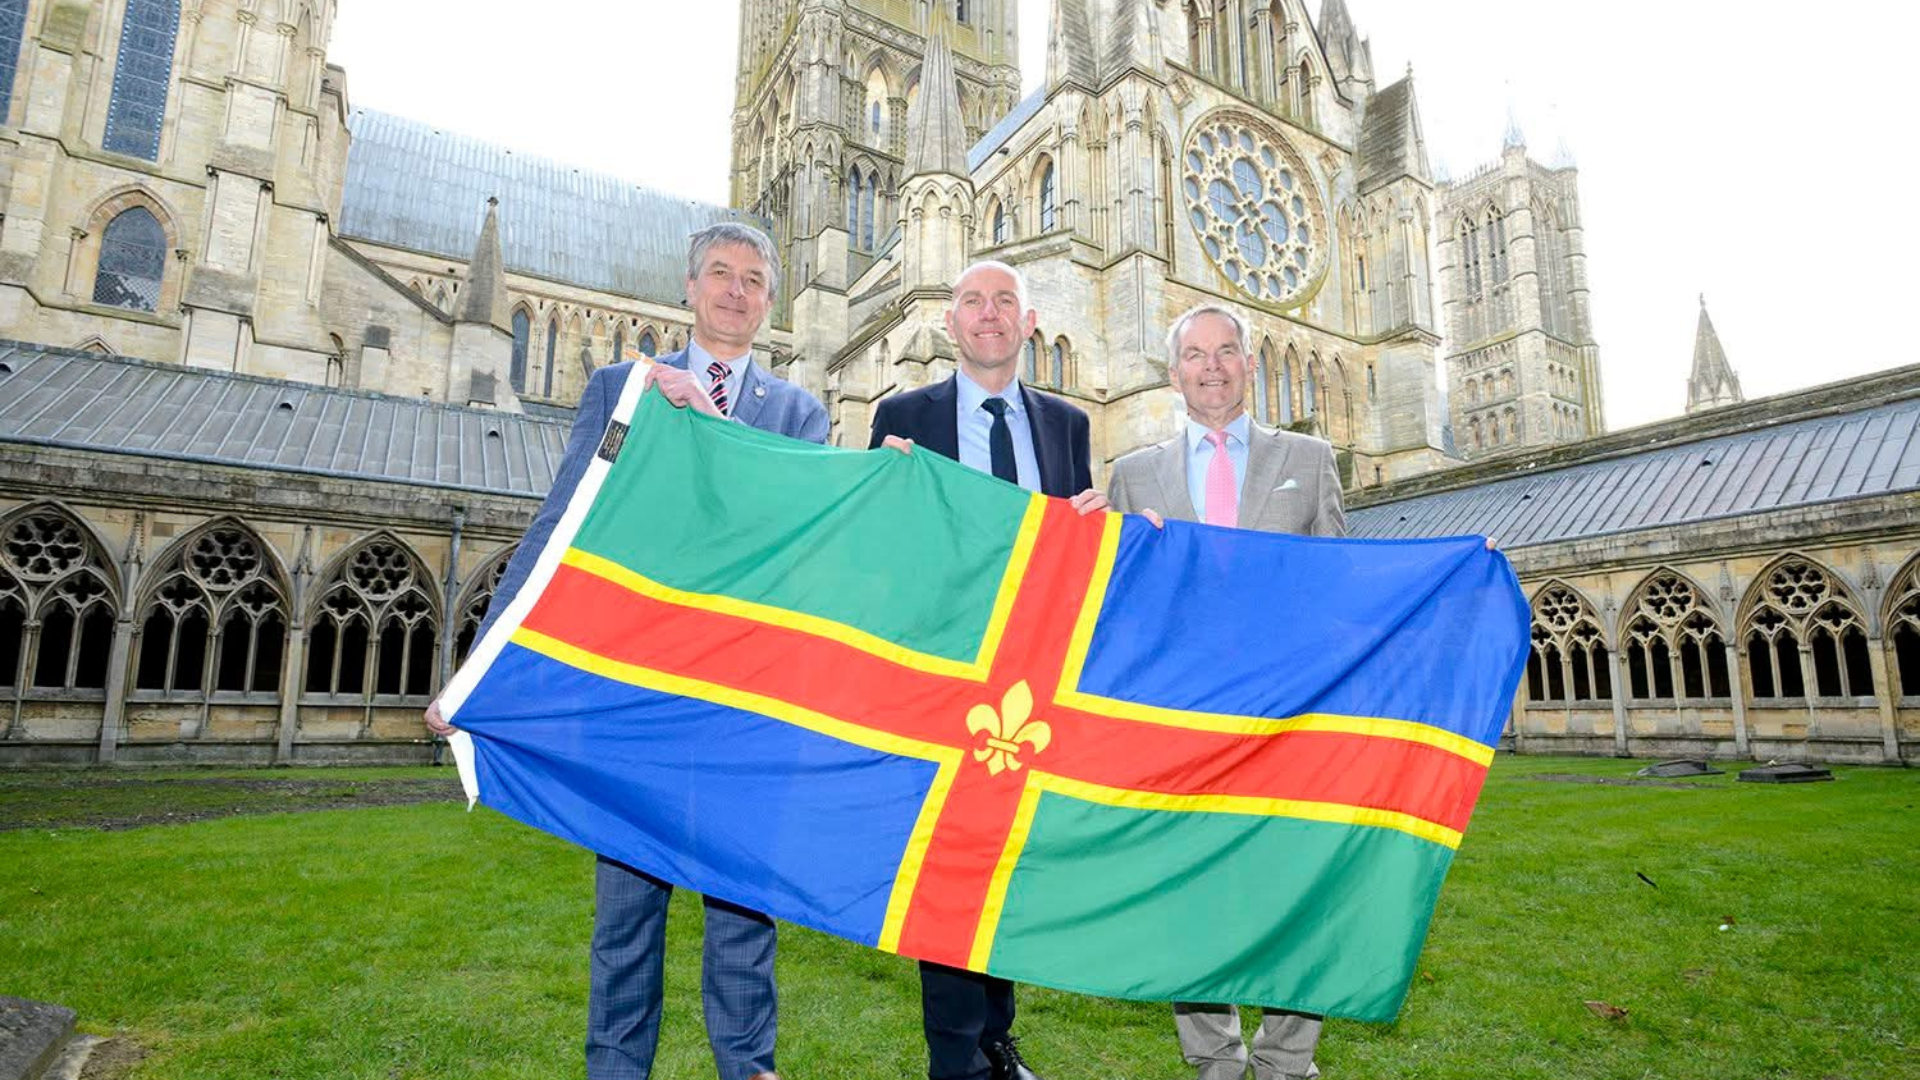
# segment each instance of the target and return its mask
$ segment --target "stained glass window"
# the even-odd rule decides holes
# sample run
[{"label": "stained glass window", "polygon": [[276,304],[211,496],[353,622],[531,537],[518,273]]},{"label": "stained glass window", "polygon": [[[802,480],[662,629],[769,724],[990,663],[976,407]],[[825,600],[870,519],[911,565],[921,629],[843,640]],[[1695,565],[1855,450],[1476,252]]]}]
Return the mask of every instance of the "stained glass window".
[{"label": "stained glass window", "polygon": [[103,235],[93,295],[94,303],[135,310],[153,312],[157,310],[166,257],[166,236],[160,224],[147,208],[136,206],[121,212],[108,223]]},{"label": "stained glass window", "polygon": [[1184,157],[1187,168],[1182,183],[1189,218],[1205,252],[1228,281],[1255,299],[1276,303],[1296,302],[1318,275],[1323,252],[1314,242],[1323,225],[1321,208],[1305,164],[1277,132],[1251,115],[1229,113],[1212,118],[1189,137]]},{"label": "stained glass window", "polygon": [[11,92],[18,68],[18,61],[22,46],[26,0],[0,0],[0,124],[6,121],[11,99]]},{"label": "stained glass window", "polygon": [[177,0],[128,0],[120,41],[102,147],[107,150],[153,160],[158,158],[161,130],[169,87],[179,16]]}]

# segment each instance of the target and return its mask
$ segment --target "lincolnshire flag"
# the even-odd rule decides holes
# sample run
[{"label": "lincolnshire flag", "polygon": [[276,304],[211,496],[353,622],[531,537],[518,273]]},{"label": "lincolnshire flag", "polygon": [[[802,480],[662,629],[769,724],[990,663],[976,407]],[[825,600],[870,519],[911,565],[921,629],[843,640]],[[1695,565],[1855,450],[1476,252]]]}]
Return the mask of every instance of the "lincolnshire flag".
[{"label": "lincolnshire flag", "polygon": [[602,447],[534,570],[443,695],[468,793],[511,816],[672,882],[884,950],[1106,997],[1266,1004],[1368,1020],[1390,1020],[1403,1000],[1447,868],[1470,816],[1524,661],[1529,616],[1507,561],[1475,538],[1390,543],[1305,539],[1075,511],[924,451],[860,453],[817,447],[675,409],[631,378]]}]

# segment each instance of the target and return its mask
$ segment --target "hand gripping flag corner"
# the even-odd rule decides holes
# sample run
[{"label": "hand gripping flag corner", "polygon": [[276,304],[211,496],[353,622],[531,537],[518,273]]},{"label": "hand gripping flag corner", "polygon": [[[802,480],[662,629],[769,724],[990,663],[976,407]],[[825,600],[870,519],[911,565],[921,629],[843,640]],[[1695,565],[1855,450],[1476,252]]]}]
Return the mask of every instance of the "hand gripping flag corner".
[{"label": "hand gripping flag corner", "polygon": [[1475,538],[1406,542],[1324,541],[1074,511],[929,454],[855,453],[812,446],[698,416],[630,388],[616,415],[631,422],[622,452],[595,460],[529,578],[441,698],[463,733],[462,777],[488,806],[666,880],[884,950],[1106,997],[1264,1004],[1368,1020],[1391,1019],[1404,997],[1444,877],[1483,781],[1527,652],[1528,611],[1506,560]]}]

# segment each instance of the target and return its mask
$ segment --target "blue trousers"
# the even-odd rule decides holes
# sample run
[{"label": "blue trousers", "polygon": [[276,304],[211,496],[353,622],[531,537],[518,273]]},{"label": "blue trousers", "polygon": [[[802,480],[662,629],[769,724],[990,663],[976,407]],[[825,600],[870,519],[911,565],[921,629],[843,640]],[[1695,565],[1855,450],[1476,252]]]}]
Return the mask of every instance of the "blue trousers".
[{"label": "blue trousers", "polygon": [[[591,951],[589,1012],[586,1052],[588,1080],[648,1080],[655,1056],[661,1012],[666,917],[673,886],[603,856],[597,863],[595,919]],[[775,1071],[776,998],[774,976],[775,928],[768,916],[709,897],[705,899],[702,993],[707,1033],[720,1080],[747,1080],[757,1073]]]}]

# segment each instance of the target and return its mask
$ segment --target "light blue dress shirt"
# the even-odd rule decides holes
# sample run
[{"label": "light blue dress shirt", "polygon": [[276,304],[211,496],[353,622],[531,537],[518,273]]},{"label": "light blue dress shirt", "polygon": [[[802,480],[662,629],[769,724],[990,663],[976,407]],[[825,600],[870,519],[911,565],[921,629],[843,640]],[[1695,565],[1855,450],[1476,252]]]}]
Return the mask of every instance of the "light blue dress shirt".
[{"label": "light blue dress shirt", "polygon": [[988,474],[992,473],[990,438],[993,416],[983,405],[990,396],[998,396],[1007,402],[1006,419],[1011,432],[1019,486],[1030,491],[1040,491],[1040,476],[1028,415],[1017,378],[997,395],[991,395],[962,371],[956,374],[956,399],[959,460],[963,465]]},{"label": "light blue dress shirt", "polygon": [[[1207,439],[1209,428],[1189,418],[1186,427],[1187,457],[1187,474],[1191,504],[1200,520],[1206,520],[1206,479],[1215,448]],[[1227,437],[1226,449],[1233,468],[1236,495],[1243,493],[1249,452],[1250,418],[1243,412],[1223,429]]]},{"label": "light blue dress shirt", "polygon": [[687,348],[689,370],[693,373],[701,388],[711,397],[712,380],[707,368],[717,359],[723,359],[729,366],[729,373],[726,379],[727,404],[726,415],[731,416],[743,386],[745,371],[751,363],[751,351],[731,359],[714,357],[694,341],[689,340]]}]

